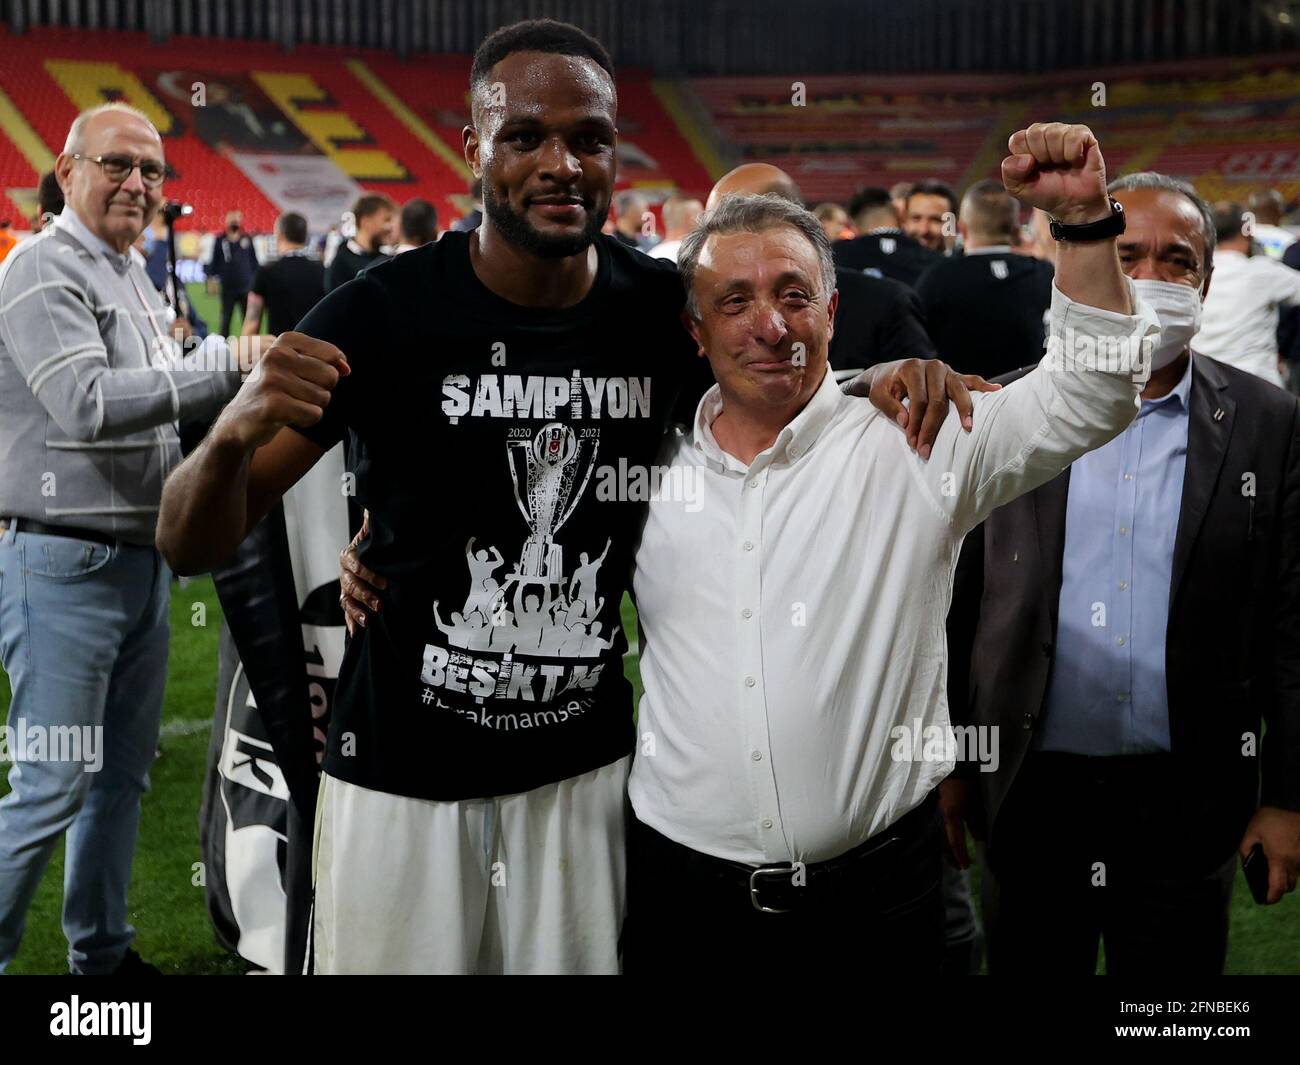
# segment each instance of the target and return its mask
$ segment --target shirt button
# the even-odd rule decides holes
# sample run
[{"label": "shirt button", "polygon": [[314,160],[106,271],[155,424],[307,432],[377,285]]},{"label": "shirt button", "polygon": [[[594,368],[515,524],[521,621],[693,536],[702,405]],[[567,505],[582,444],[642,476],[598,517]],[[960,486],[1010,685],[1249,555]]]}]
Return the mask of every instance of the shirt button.
[{"label": "shirt button", "polygon": [[1125,473],[1123,477],[1124,481],[1130,481],[1133,479],[1133,475]]},{"label": "shirt button", "polygon": [[749,488],[756,488],[758,485],[758,479],[752,479],[747,482]]},{"label": "shirt button", "polygon": [[753,545],[752,541],[747,540],[743,542],[743,549],[747,551],[751,551],[754,545]]},{"label": "shirt button", "polygon": [[1120,535],[1126,535],[1128,531],[1127,526],[1120,526],[1119,531]]},{"label": "shirt button", "polygon": [[1127,590],[1128,585],[1128,581],[1119,581],[1119,590]]},{"label": "shirt button", "polygon": [[791,457],[796,457],[799,453],[799,448],[793,445],[788,448],[788,452]]},{"label": "shirt button", "polygon": [[752,618],[752,610],[749,608],[744,608],[742,611],[742,616],[746,619]]},{"label": "shirt button", "polygon": [[756,762],[761,761],[763,756],[761,752],[757,750],[754,750],[751,755],[752,760]]},{"label": "shirt button", "polygon": [[744,681],[746,686],[751,688],[755,686],[757,680],[752,676],[745,676]]},{"label": "shirt button", "polygon": [[1120,692],[1116,694],[1116,702],[1122,703],[1126,701],[1129,695],[1125,692]]},{"label": "shirt button", "polygon": [[761,822],[763,829],[771,829],[773,826],[773,821],[770,819],[765,819]]},{"label": "shirt button", "polygon": [[1125,645],[1127,639],[1123,636],[1119,636],[1117,639],[1117,644],[1121,646]]}]

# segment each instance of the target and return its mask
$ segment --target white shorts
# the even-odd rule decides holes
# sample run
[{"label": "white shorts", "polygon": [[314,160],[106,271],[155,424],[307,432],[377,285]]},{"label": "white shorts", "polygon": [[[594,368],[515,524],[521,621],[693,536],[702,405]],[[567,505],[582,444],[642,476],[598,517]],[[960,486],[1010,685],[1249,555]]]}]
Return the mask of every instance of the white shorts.
[{"label": "white shorts", "polygon": [[371,790],[323,775],[317,807],[313,925],[314,971],[321,974],[618,973],[617,944],[624,916],[626,787],[631,760],[629,756],[607,766],[523,793],[493,798],[447,802],[419,799]]}]

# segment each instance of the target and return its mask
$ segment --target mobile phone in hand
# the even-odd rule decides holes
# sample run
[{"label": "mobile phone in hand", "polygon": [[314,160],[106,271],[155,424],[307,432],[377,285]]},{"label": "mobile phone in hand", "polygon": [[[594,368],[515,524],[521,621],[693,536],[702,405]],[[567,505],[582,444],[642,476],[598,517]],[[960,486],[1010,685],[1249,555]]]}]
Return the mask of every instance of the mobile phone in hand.
[{"label": "mobile phone in hand", "polygon": [[1269,865],[1261,844],[1256,842],[1243,862],[1243,873],[1255,902],[1262,905],[1267,904],[1269,891]]}]

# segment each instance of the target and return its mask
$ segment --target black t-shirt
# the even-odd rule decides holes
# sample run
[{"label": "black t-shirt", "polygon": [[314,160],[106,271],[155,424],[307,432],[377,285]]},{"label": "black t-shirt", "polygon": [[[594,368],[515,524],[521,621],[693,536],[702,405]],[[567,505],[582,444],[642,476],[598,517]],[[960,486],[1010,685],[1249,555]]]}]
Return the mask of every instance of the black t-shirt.
[{"label": "black t-shirt", "polygon": [[269,333],[277,334],[293,329],[324,295],[324,268],[320,262],[301,254],[289,253],[275,262],[260,266],[253,276],[251,291],[263,298],[268,316]]},{"label": "black t-shirt", "polygon": [[915,291],[902,283],[845,268],[836,268],[836,281],[839,297],[828,355],[831,367],[837,370],[863,368],[898,359],[934,357],[934,347],[927,334],[921,303]]},{"label": "black t-shirt", "polygon": [[334,255],[325,271],[325,291],[330,292],[344,284],[368,266],[387,258],[382,252],[353,251],[348,242],[343,242],[337,248]]},{"label": "black t-shirt", "polygon": [[470,234],[454,233],[376,266],[326,297],[300,325],[300,330],[338,345],[353,371],[340,381],[321,421],[303,433],[326,449],[347,436],[357,501],[370,510],[371,536],[360,546],[361,561],[389,579],[382,609],[349,644],[342,663],[323,768],[331,775],[371,789],[432,799],[451,800],[522,792],[606,765],[631,752],[634,740],[631,689],[623,674],[620,609],[649,492],[639,473],[654,466],[678,393],[696,370],[695,346],[681,324],[682,286],[674,267],[599,236],[598,276],[586,299],[563,310],[521,308],[493,294],[476,278],[469,258]]},{"label": "black t-shirt", "polygon": [[1010,251],[968,253],[962,257],[942,260],[920,277],[917,288],[938,356],[959,372],[979,374],[989,379],[1041,360],[1046,336],[1045,315],[1050,306],[1054,271],[1049,263]]},{"label": "black t-shirt", "polygon": [[832,243],[833,258],[837,266],[866,272],[914,286],[924,270],[945,258],[898,230],[886,230]]}]

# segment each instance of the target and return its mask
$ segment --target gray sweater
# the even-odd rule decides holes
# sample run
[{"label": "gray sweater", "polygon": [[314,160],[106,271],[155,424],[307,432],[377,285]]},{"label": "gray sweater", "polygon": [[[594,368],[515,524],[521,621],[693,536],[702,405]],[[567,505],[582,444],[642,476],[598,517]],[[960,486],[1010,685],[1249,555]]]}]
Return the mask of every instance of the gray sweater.
[{"label": "gray sweater", "polygon": [[0,268],[0,517],[27,517],[45,522],[93,529],[134,544],[153,544],[163,481],[181,459],[176,423],[179,418],[211,415],[238,390],[239,370],[184,369],[159,358],[160,346],[168,343],[169,312],[136,256],[117,254],[91,232],[69,206],[52,225],[14,249]]}]

